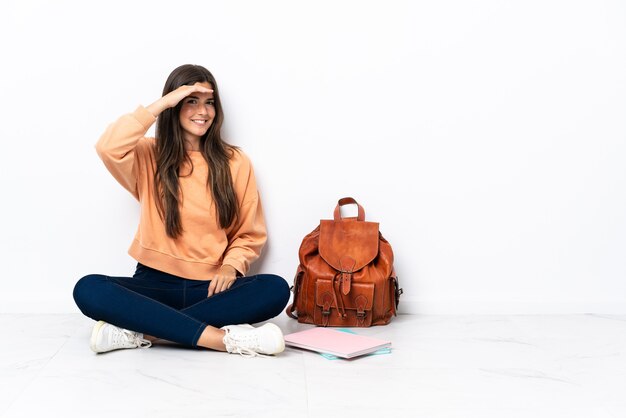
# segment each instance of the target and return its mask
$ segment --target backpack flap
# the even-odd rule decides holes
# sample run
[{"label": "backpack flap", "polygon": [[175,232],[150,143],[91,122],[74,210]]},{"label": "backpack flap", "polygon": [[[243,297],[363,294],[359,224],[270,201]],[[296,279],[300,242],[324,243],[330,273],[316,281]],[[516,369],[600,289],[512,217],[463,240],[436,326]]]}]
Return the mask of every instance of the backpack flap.
[{"label": "backpack flap", "polygon": [[379,224],[375,222],[358,221],[350,220],[335,221],[331,220],[322,220],[320,224],[319,253],[326,263],[339,272],[351,273],[359,270],[374,260],[378,254],[379,246]]}]

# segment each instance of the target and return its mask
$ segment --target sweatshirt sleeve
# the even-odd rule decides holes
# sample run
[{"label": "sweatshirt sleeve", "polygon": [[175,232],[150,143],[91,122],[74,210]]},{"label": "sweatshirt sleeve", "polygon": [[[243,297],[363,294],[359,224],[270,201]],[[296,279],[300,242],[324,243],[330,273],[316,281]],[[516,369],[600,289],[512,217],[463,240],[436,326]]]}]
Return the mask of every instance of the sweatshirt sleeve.
[{"label": "sweatshirt sleeve", "polygon": [[224,255],[222,263],[234,267],[241,275],[246,275],[250,268],[250,264],[259,257],[267,239],[266,224],[253,170],[248,159],[243,154],[244,163],[234,179],[234,183],[240,203],[239,215],[233,226],[229,227],[228,234],[229,243]]},{"label": "sweatshirt sleeve", "polygon": [[157,119],[151,113],[142,106],[139,106],[133,113],[127,114],[121,117],[107,128],[96,144],[96,151],[108,170],[119,183],[137,199],[139,199],[137,187],[136,158],[135,148],[140,139],[144,138],[147,131]]}]

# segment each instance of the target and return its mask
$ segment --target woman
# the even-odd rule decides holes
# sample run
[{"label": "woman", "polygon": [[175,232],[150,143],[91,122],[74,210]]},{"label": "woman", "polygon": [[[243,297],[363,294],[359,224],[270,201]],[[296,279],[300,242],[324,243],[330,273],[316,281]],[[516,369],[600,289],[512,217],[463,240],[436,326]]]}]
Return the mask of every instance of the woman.
[{"label": "woman", "polygon": [[[128,253],[139,262],[133,277],[85,276],[75,286],[74,299],[83,313],[97,321],[91,335],[91,349],[98,353],[124,348],[150,347],[155,340],[164,339],[185,345],[247,355],[276,354],[284,350],[283,334],[276,325],[269,323],[257,328],[247,324],[265,321],[279,314],[288,302],[289,290],[286,281],[280,277],[268,274],[245,277],[251,263],[258,258],[266,240],[265,222],[251,163],[241,150],[223,141],[221,134],[223,115],[216,81],[209,71],[198,65],[184,65],[175,69],[166,81],[162,97],[147,107],[139,106],[135,112],[125,115],[109,126],[96,145],[97,152],[114,178],[140,202],[140,223]],[[146,132],[156,120],[155,138],[145,138]]]}]

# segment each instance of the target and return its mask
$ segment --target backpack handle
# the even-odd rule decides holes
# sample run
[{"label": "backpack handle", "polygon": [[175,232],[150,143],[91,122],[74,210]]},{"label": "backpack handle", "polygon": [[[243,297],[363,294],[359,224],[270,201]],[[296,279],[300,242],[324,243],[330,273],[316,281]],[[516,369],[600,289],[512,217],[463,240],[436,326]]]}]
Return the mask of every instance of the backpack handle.
[{"label": "backpack handle", "polygon": [[340,199],[339,199],[338,203],[334,211],[334,220],[339,222],[342,218],[340,212],[340,207],[349,204],[356,204],[358,207],[358,212],[357,221],[365,221],[365,213],[363,207],[359,204],[357,202],[354,198],[350,197],[345,197]]}]

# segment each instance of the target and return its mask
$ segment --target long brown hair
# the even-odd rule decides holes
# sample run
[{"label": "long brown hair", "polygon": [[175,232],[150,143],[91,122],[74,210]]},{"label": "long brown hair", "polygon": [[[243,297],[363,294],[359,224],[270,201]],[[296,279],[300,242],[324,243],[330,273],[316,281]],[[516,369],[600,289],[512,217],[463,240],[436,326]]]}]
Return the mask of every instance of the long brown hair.
[{"label": "long brown hair", "polygon": [[[215,117],[207,132],[200,140],[200,150],[208,165],[207,187],[211,192],[215,205],[217,217],[221,228],[228,228],[238,216],[238,207],[230,170],[229,161],[236,147],[226,143],[221,136],[221,129],[224,117],[217,84],[212,74],[203,66],[186,64],[175,69],[169,76],[163,90],[163,96],[184,85],[192,85],[198,82],[207,82],[212,86],[214,98]],[[167,235],[175,240],[183,231],[180,213],[181,196],[179,182],[180,169],[186,161],[192,165],[189,155],[185,152],[183,132],[180,123],[179,117],[183,99],[175,107],[166,109],[158,117],[155,134],[156,140],[156,170],[154,178],[155,193],[158,212],[164,221]]]}]

